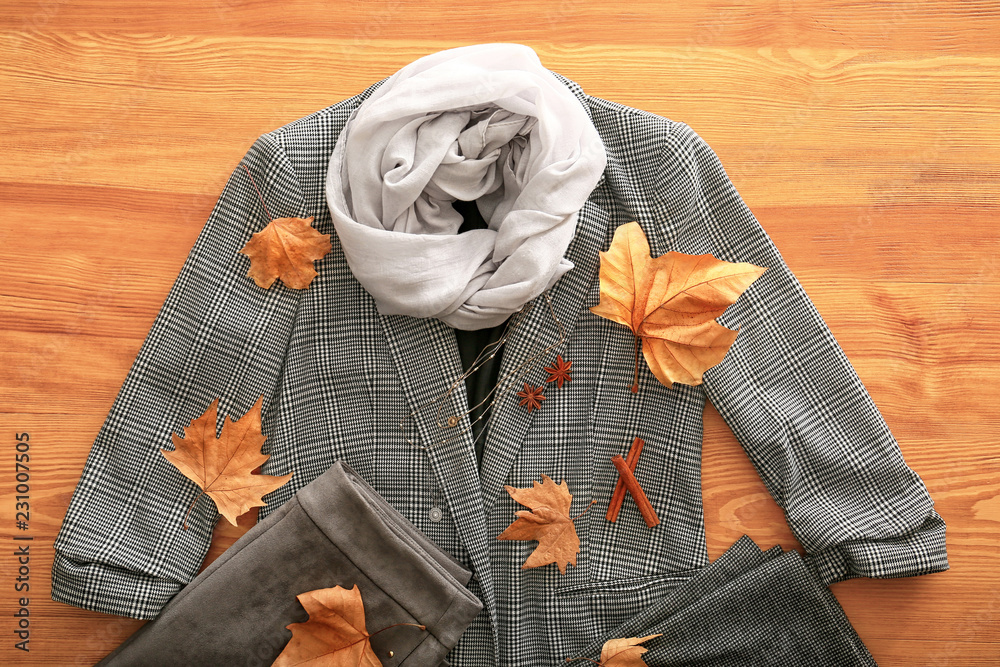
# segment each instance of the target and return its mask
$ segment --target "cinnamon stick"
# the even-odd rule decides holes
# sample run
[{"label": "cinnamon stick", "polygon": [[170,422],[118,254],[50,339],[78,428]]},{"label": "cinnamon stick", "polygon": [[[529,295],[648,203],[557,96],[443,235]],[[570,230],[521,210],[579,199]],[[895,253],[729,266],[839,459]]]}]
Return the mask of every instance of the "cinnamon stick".
[{"label": "cinnamon stick", "polygon": [[621,478],[624,482],[626,488],[632,496],[639,508],[641,514],[648,527],[651,528],[659,524],[659,520],[652,506],[632,472],[627,465],[624,459],[618,454],[611,458],[613,463],[618,470]]},{"label": "cinnamon stick", "polygon": [[[612,496],[606,516],[606,519],[611,522],[615,522],[621,508],[626,492],[624,481],[620,475]],[[633,442],[626,456],[625,461],[630,470],[634,472],[645,441],[637,436]]]}]

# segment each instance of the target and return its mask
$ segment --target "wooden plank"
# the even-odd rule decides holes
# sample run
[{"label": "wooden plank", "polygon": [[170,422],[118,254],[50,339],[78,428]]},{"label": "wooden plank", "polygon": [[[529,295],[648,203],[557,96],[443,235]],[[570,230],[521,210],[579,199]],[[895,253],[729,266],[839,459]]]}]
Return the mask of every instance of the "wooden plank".
[{"label": "wooden plank", "polygon": [[359,50],[374,50],[388,42],[420,43],[428,40],[464,43],[474,40],[531,42],[531,46],[574,49],[582,46],[621,45],[634,48],[660,44],[697,45],[712,44],[754,46],[765,44],[823,47],[846,46],[884,50],[947,52],[960,49],[996,52],[1000,10],[989,0],[956,1],[952,0],[885,2],[830,1],[729,3],[718,0],[704,0],[665,6],[657,0],[640,0],[624,3],[607,0],[561,0],[547,4],[531,0],[511,0],[499,12],[494,4],[479,2],[375,0],[337,5],[335,10],[300,0],[273,5],[250,4],[229,0],[180,5],[164,0],[107,4],[96,0],[48,0],[0,14],[0,27],[5,30],[72,30],[103,31],[109,26],[126,25],[135,33],[157,33],[144,38],[148,43],[184,46],[184,38],[164,35],[268,36],[288,43],[335,37],[343,41],[345,58]]},{"label": "wooden plank", "polygon": [[[927,203],[998,203],[993,154],[979,148],[1000,143],[1000,128],[992,121],[1000,100],[998,57],[980,54],[894,55],[842,49],[711,46],[667,47],[592,46],[578,50],[539,50],[545,64],[580,82],[588,93],[689,123],[723,156],[738,188],[758,187],[757,205]],[[357,92],[420,55],[456,44],[379,43],[379,48],[353,55],[347,72],[337,42],[200,38],[179,42],[122,34],[30,33],[12,34],[0,51],[5,62],[29,61],[33,67],[8,67],[0,78],[14,113],[7,162],[21,180],[50,183],[129,184],[138,188],[197,194],[218,191],[202,174],[226,175],[257,136]],[[40,108],[32,103],[41,96],[53,102]],[[330,71],[335,88],[316,71]],[[255,102],[261,89],[268,91],[267,101]]]}]

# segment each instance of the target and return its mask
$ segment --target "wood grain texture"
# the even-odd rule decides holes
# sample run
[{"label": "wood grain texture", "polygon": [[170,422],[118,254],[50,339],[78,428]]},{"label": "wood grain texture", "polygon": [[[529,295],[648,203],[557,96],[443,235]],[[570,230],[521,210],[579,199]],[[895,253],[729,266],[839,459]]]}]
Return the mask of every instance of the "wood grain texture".
[{"label": "wood grain texture", "polygon": [[[1000,652],[1000,474],[998,365],[1000,312],[1000,4],[995,2],[717,1],[666,3],[655,1],[512,0],[506,3],[381,0],[335,3],[216,0],[209,2],[45,0],[0,5],[0,81],[4,111],[0,245],[0,540],[0,664],[92,665],[142,624],[49,601],[52,544],[92,443],[161,304],[233,168],[259,135],[346,98],[424,54],[469,43],[513,40],[533,47],[547,66],[579,82],[588,93],[686,122],[707,140],[837,338],[894,433],[909,465],[921,475],[947,524],[951,571],[912,579],[846,581],[831,587],[879,665],[997,665]],[[706,412],[703,481],[710,557],[714,558],[745,532],[762,545],[799,546],[723,419],[710,407]],[[13,554],[16,432],[31,437],[30,654],[14,650],[17,562]],[[207,564],[254,522],[248,514],[237,529],[220,522]]]}]

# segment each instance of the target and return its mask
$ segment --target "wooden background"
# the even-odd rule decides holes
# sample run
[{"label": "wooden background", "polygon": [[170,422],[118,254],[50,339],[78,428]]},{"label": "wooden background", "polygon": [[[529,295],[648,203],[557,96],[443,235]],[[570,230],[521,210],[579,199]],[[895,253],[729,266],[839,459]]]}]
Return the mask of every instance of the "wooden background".
[{"label": "wooden background", "polygon": [[[330,3],[260,0],[106,2],[89,0],[2,3],[0,57],[3,120],[0,319],[0,664],[93,664],[142,624],[49,601],[51,546],[93,440],[177,273],[233,168],[259,135],[352,95],[426,53],[470,43],[513,40],[534,47],[545,65],[579,82],[588,93],[686,122],[707,140],[833,331],[895,434],[908,463],[923,477],[946,522],[951,571],[912,579],[843,581],[831,587],[880,665],[1000,665],[1000,454],[997,447],[1000,302],[1000,153],[1000,2],[697,1],[467,0],[459,2],[380,0]],[[706,414],[704,486],[710,554],[713,559],[744,532],[763,545],[798,546],[742,450],[713,408]],[[15,433],[29,432],[31,464],[30,565],[30,654],[14,650],[16,561],[13,555]],[[240,533],[227,529],[217,536],[211,559]]]}]

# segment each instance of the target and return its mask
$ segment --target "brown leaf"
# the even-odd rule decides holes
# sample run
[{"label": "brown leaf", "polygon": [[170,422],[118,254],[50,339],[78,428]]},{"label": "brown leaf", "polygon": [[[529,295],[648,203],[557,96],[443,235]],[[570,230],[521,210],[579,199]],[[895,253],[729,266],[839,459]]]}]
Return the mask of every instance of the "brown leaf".
[{"label": "brown leaf", "polygon": [[293,217],[279,218],[270,221],[264,229],[253,234],[251,238],[239,252],[248,256],[252,262],[247,274],[259,286],[266,289],[279,277],[288,288],[305,289],[317,274],[312,262],[325,256],[332,248],[329,235],[321,233],[311,226],[314,216],[305,219]]},{"label": "brown leaf", "polygon": [[[704,372],[722,360],[738,334],[714,321],[767,269],[747,263],[732,263],[717,259],[710,254],[690,255],[672,251],[653,259],[645,234],[637,221],[616,228],[611,248],[600,254],[600,303],[590,310],[595,314],[628,326],[641,342],[643,354],[651,371],[660,382],[671,388],[673,381],[691,385],[701,384]],[[632,390],[637,391],[637,381]]]},{"label": "brown leaf", "polygon": [[217,410],[219,399],[215,399],[206,411],[186,428],[184,438],[171,433],[175,447],[174,451],[161,449],[163,456],[215,501],[219,512],[235,526],[237,517],[253,507],[266,506],[261,497],[288,482],[292,474],[277,476],[250,473],[270,457],[261,453],[261,448],[266,437],[261,432],[262,395],[250,410],[235,422],[227,415],[219,438],[215,437]]},{"label": "brown leaf", "polygon": [[382,667],[371,646],[365,623],[365,613],[360,591],[356,584],[349,590],[338,586],[310,591],[296,596],[309,615],[308,621],[285,626],[292,631],[292,637],[274,662],[272,667],[288,667],[292,665],[310,665],[328,667]]},{"label": "brown leaf", "polygon": [[495,539],[502,540],[537,540],[539,544],[524,563],[522,569],[538,567],[556,562],[561,574],[565,574],[566,564],[576,565],[576,555],[579,551],[580,543],[573,521],[569,515],[572,498],[565,480],[558,485],[544,473],[542,483],[533,480],[532,487],[521,489],[509,486],[504,487],[514,500],[533,511],[516,511],[517,519]]},{"label": "brown leaf", "polygon": [[646,667],[647,663],[640,657],[649,650],[638,645],[653,638],[661,636],[660,634],[653,634],[640,638],[620,638],[607,641],[603,646],[600,658],[600,664],[604,667]]}]

